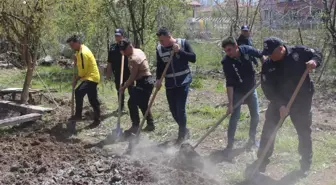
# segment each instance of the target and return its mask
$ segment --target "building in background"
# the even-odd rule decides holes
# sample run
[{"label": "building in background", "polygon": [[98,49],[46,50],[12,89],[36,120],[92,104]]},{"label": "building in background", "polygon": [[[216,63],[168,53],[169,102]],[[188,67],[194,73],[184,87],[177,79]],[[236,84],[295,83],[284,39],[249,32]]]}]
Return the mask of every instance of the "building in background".
[{"label": "building in background", "polygon": [[262,23],[264,27],[265,26],[272,28],[284,28],[295,27],[299,26],[303,28],[310,28],[314,27],[320,23],[321,23],[321,15],[323,7],[323,0],[268,0],[263,2],[262,3],[260,9]]}]

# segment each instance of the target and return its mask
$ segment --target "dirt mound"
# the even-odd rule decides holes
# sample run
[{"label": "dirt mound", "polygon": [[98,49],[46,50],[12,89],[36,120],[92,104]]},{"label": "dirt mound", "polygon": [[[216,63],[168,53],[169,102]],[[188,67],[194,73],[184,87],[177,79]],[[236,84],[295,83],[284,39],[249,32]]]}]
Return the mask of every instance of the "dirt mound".
[{"label": "dirt mound", "polygon": [[85,149],[83,144],[75,140],[68,140],[68,142],[58,142],[47,134],[39,132],[34,133],[22,133],[10,136],[5,136],[0,138],[0,146],[1,150],[0,159],[0,184],[171,184],[210,184],[216,184],[216,182],[208,179],[200,173],[190,172],[175,169],[154,161],[146,161],[136,160],[129,156],[109,155],[98,148]]},{"label": "dirt mound", "polygon": [[0,145],[2,149],[0,160],[0,171],[2,175],[0,179],[1,184],[53,184],[101,184],[114,183],[118,182],[124,184],[152,183],[156,180],[151,175],[146,167],[140,165],[134,166],[132,160],[118,156],[105,156],[100,153],[102,151],[92,150],[84,150],[81,144],[62,143],[56,142],[47,135],[42,135],[30,134],[23,137],[18,136],[10,137],[4,137],[0,139]]}]

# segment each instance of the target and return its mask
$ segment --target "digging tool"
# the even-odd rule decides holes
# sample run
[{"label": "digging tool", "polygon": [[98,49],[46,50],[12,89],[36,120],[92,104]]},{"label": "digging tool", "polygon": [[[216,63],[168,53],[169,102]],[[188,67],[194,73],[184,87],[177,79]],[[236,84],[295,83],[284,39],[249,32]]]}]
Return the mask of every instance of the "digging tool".
[{"label": "digging tool", "polygon": [[[139,137],[144,124],[151,108],[153,104],[158,92],[159,92],[160,88],[156,88],[154,93],[151,98],[147,109],[143,117],[143,118],[140,123],[140,126],[136,133],[135,138],[137,138]],[[160,78],[161,83],[162,82],[172,61],[175,53],[172,51],[168,62],[165,67],[163,72]],[[131,139],[131,140],[129,144],[128,150],[131,151],[133,147],[136,143],[138,140],[135,141]]]},{"label": "digging tool", "polygon": [[[175,165],[185,168],[190,169],[192,169],[196,167],[198,168],[202,168],[203,167],[203,163],[201,159],[201,157],[195,150],[199,145],[199,144],[203,142],[205,138],[207,138],[230,114],[228,113],[227,113],[219,119],[216,124],[211,127],[211,129],[206,132],[197,142],[194,146],[188,143],[183,143],[180,148],[175,158]],[[233,110],[234,110],[243,103],[246,98],[251,95],[254,91],[260,84],[260,82],[259,82],[248,92],[234,105]]]},{"label": "digging tool", "polygon": [[[71,117],[73,117],[75,113],[74,108],[75,91],[75,87],[72,83],[72,87],[71,104]],[[68,131],[74,134],[76,134],[76,121],[70,120],[68,124],[67,123],[67,127]],[[75,76],[75,70],[76,64],[76,60],[74,60],[73,73],[73,81],[74,81],[76,77]]]},{"label": "digging tool", "polygon": [[[119,140],[121,135],[122,135],[123,131],[120,125],[121,125],[120,122],[122,110],[121,111],[122,97],[123,93],[121,92],[119,92],[118,99],[118,119],[116,128],[112,131],[112,135],[111,138],[113,141],[117,141]],[[124,55],[122,55],[121,65],[120,78],[120,87],[122,87],[123,82],[124,66]],[[119,91],[119,89],[116,90]]]},{"label": "digging tool", "polygon": [[[285,120],[287,116],[288,115],[281,117],[279,121],[276,126],[275,130],[272,133],[270,138],[267,142],[265,147],[260,157],[256,162],[256,165],[254,166],[248,167],[245,172],[245,176],[246,180],[252,180],[252,177],[257,174],[256,173],[260,167],[262,162],[263,161],[265,157],[267,152],[271,146],[272,142],[275,138],[277,132],[282,125]],[[289,111],[292,105],[304,82],[306,78],[309,73],[309,69],[306,69],[301,78],[297,86],[288,103],[286,107],[288,111]]]}]

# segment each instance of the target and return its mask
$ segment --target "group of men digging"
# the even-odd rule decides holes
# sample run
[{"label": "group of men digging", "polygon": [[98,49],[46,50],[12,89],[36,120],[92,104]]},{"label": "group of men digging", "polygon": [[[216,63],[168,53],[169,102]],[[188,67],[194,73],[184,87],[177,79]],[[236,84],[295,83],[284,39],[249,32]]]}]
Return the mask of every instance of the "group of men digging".
[{"label": "group of men digging", "polygon": [[[228,131],[228,143],[224,155],[230,154],[233,148],[235,132],[240,116],[241,106],[238,102],[249,92],[253,91],[242,103],[248,105],[251,119],[249,137],[246,148],[250,149],[254,146],[259,147],[258,160],[246,168],[249,169],[258,168],[257,172],[264,172],[274,149],[274,139],[272,135],[276,134],[276,128],[280,119],[290,116],[299,137],[299,152],[302,157],[301,162],[302,175],[309,171],[312,161],[312,148],[311,129],[312,121],[311,106],[314,87],[309,75],[305,79],[301,88],[290,110],[287,105],[302,76],[306,70],[311,70],[321,65],[322,59],[321,53],[316,50],[302,46],[291,47],[286,45],[278,38],[272,37],[265,39],[263,51],[253,48],[249,35],[249,26],[243,26],[241,35],[237,40],[230,36],[222,42],[222,47],[226,54],[222,61],[226,82],[228,101],[227,114],[231,114]],[[184,140],[189,138],[189,131],[187,127],[186,105],[189,88],[192,78],[189,62],[196,62],[196,56],[186,39],[174,38],[165,27],[158,29],[157,35],[159,43],[156,49],[157,61],[156,80],[152,76],[147,59],[143,51],[133,47],[130,41],[126,38],[122,29],[115,29],[115,37],[116,43],[111,45],[108,57],[108,65],[107,78],[110,79],[112,71],[114,76],[116,87],[121,94],[127,89],[130,96],[128,103],[132,127],[124,132],[127,134],[137,133],[140,121],[138,108],[145,114],[153,88],[160,88],[162,83],[160,78],[173,53],[172,60],[165,75],[166,94],[170,110],[174,119],[179,125],[178,137],[176,144],[181,144]],[[76,113],[72,120],[81,120],[83,98],[87,93],[95,114],[94,127],[100,123],[100,115],[99,102],[97,98],[97,85],[100,80],[97,65],[91,51],[83,45],[77,35],[68,39],[68,43],[76,51],[76,58],[78,70],[78,76],[73,83],[75,87],[78,80],[82,81],[75,91],[76,101]],[[260,144],[256,140],[256,132],[259,120],[259,110],[255,70],[253,65],[258,65],[256,58],[260,58],[262,67],[260,83],[265,96],[270,102],[267,109]],[[155,131],[153,115],[149,112],[146,118],[147,124],[144,131]],[[121,57],[125,55],[123,78],[123,85],[119,87],[121,68]],[[122,108],[124,108],[124,96],[122,96]]]}]

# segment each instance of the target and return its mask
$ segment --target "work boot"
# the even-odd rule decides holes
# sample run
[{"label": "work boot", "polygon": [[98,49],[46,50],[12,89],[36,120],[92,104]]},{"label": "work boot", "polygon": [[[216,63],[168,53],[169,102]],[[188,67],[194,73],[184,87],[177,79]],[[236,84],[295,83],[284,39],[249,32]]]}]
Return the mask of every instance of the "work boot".
[{"label": "work boot", "polygon": [[126,138],[129,137],[133,136],[131,135],[136,135],[137,132],[139,128],[139,126],[136,126],[132,125],[132,127],[127,130],[124,131],[124,134]]},{"label": "work boot", "polygon": [[300,171],[301,175],[305,177],[308,176],[311,166],[311,162],[305,160],[301,160],[300,162],[301,166]]},{"label": "work boot", "polygon": [[152,118],[149,118],[147,121],[147,126],[142,130],[146,132],[151,132],[155,130],[155,127],[154,122]]},{"label": "work boot", "polygon": [[74,122],[78,121],[81,121],[82,119],[83,121],[82,116],[79,116],[75,115],[71,117],[70,116],[69,121],[76,121]]},{"label": "work boot", "polygon": [[142,130],[146,132],[151,132],[155,130],[155,128],[154,124],[147,124],[147,126]]},{"label": "work boot", "polygon": [[251,151],[253,147],[255,147],[259,148],[259,143],[254,140],[256,139],[249,139],[244,148],[245,148],[246,151]]},{"label": "work boot", "polygon": [[178,137],[176,141],[175,145],[180,145],[186,140],[190,138],[190,134],[189,129],[187,129],[183,132],[179,132],[178,135]]},{"label": "work boot", "polygon": [[88,126],[89,129],[92,129],[98,127],[101,123],[102,122],[98,119],[99,120],[94,120],[93,123]]}]

